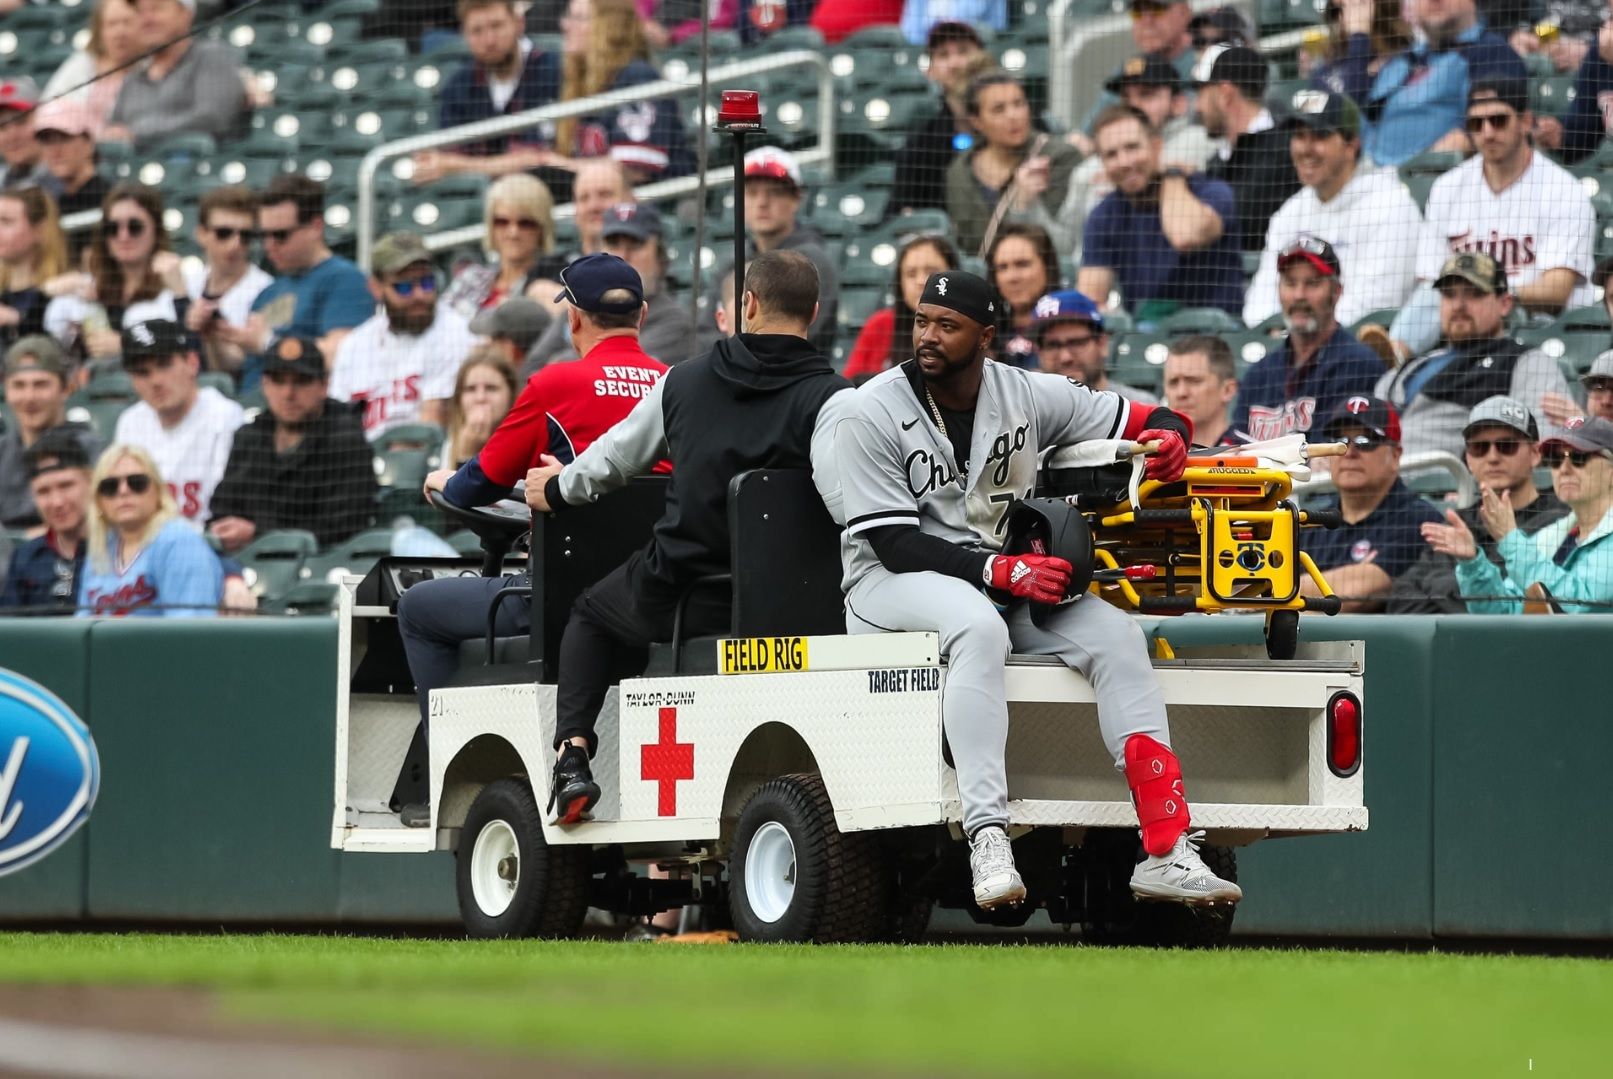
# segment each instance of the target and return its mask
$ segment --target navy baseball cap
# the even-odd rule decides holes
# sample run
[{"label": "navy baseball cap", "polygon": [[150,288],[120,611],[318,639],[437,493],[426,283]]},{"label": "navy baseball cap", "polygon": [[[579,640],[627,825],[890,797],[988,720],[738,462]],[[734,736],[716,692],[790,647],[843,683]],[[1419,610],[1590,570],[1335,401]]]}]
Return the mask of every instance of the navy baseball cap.
[{"label": "navy baseball cap", "polygon": [[626,236],[638,241],[646,241],[652,238],[661,238],[663,231],[661,219],[655,207],[647,203],[624,202],[611,205],[604,214],[601,236],[606,239],[616,236]]},{"label": "navy baseball cap", "polygon": [[1130,57],[1103,85],[1107,92],[1118,95],[1124,87],[1133,85],[1167,87],[1173,90],[1181,90],[1181,76],[1172,63],[1160,55],[1150,54]]},{"label": "navy baseball cap", "polygon": [[1359,426],[1396,445],[1401,441],[1401,428],[1398,413],[1390,403],[1382,399],[1363,395],[1353,395],[1340,404],[1328,417],[1322,429],[1324,437],[1333,437],[1338,428],[1349,426]]},{"label": "navy baseball cap", "polygon": [[[580,257],[559,273],[562,289],[554,302],[565,300],[588,312],[625,313],[639,309],[643,303],[643,286],[639,274],[624,260],[614,255],[599,253]],[[610,304],[603,302],[603,295],[614,290],[625,290],[632,294],[632,301]]]},{"label": "navy baseball cap", "polygon": [[1049,326],[1055,323],[1070,321],[1078,321],[1091,324],[1097,331],[1103,332],[1105,327],[1103,318],[1096,304],[1084,294],[1075,289],[1053,291],[1039,298],[1033,310],[1033,326],[1038,337]]}]

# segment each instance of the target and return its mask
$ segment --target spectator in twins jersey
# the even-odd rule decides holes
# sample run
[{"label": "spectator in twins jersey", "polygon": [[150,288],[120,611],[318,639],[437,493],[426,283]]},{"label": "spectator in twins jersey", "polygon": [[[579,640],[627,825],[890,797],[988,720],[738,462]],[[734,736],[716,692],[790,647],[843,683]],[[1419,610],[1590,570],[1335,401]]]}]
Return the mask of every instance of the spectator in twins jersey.
[{"label": "spectator in twins jersey", "polygon": [[198,529],[209,518],[211,497],[224,472],[234,434],[245,418],[241,407],[214,388],[198,386],[200,363],[198,341],[180,325],[168,320],[150,320],[125,328],[121,340],[123,364],[141,400],[118,416],[114,441],[139,447],[150,454],[168,485],[179,514]]},{"label": "spectator in twins jersey", "polygon": [[175,501],[151,456],[138,447],[116,443],[101,455],[90,481],[94,501],[88,524],[88,561],[80,577],[78,616],[210,616],[217,613],[224,587],[224,571],[218,558],[197,531],[179,520]]},{"label": "spectator in twins jersey", "polygon": [[1340,259],[1329,242],[1303,235],[1280,251],[1274,260],[1278,272],[1277,295],[1288,332],[1287,340],[1244,374],[1231,420],[1232,429],[1243,439],[1258,441],[1309,431],[1315,423],[1333,413],[1348,397],[1370,393],[1385,369],[1382,360],[1338,323],[1336,314],[1344,289]]},{"label": "spectator in twins jersey", "polygon": [[1432,284],[1449,254],[1476,251],[1496,259],[1505,271],[1516,303],[1528,310],[1550,314],[1596,302],[1591,284],[1596,218],[1589,199],[1575,177],[1531,147],[1530,136],[1534,123],[1525,80],[1494,79],[1475,83],[1468,98],[1467,125],[1478,154],[1441,177],[1432,187],[1425,214],[1427,223],[1417,253],[1417,275],[1422,283],[1389,330],[1402,357],[1429,350],[1438,339],[1438,294]]},{"label": "spectator in twins jersey", "polygon": [[332,400],[362,402],[364,434],[372,441],[393,427],[413,423],[444,424],[459,366],[477,342],[465,318],[439,299],[436,272],[422,240],[414,233],[398,232],[382,237],[371,252],[371,292],[383,307],[343,339],[336,351],[328,393]]}]

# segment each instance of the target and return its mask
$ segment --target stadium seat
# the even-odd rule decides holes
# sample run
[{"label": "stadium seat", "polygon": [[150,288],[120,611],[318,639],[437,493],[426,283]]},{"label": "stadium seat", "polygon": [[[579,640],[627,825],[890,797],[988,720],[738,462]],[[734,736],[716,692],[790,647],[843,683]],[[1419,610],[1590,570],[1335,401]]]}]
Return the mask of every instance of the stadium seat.
[{"label": "stadium seat", "polygon": [[67,418],[72,421],[89,423],[104,439],[111,440],[118,416],[130,405],[138,400],[128,376],[120,371],[105,371],[95,375],[85,388],[73,394],[67,402]]},{"label": "stadium seat", "polygon": [[198,386],[214,388],[226,397],[233,399],[235,394],[235,382],[231,375],[226,372],[218,371],[201,371],[198,376]]},{"label": "stadium seat", "polygon": [[1110,377],[1126,385],[1156,393],[1162,390],[1163,367],[1168,349],[1168,336],[1161,334],[1130,333],[1118,337],[1109,366]]},{"label": "stadium seat", "polygon": [[1394,320],[1399,314],[1399,308],[1384,308],[1372,311],[1358,319],[1350,328],[1352,334],[1358,334],[1362,327],[1369,324],[1382,326],[1386,328],[1392,324]]},{"label": "stadium seat", "polygon": [[1245,329],[1240,319],[1219,308],[1201,308],[1181,308],[1160,321],[1160,330],[1170,336],[1190,334],[1218,334],[1239,333]]},{"label": "stadium seat", "polygon": [[943,210],[917,210],[888,220],[862,237],[852,237],[846,244],[845,253],[848,259],[869,258],[874,264],[889,268],[893,266],[897,248],[911,236],[929,233],[951,236],[951,222]]},{"label": "stadium seat", "polygon": [[260,601],[270,601],[280,598],[298,582],[304,563],[317,552],[317,539],[312,533],[302,530],[287,529],[268,532],[256,538],[235,556],[246,572],[247,584]]},{"label": "stadium seat", "polygon": [[376,455],[377,482],[384,488],[392,487],[406,489],[417,494],[425,475],[440,464],[444,433],[441,428],[433,424],[406,424],[392,428],[371,442],[371,447]]},{"label": "stadium seat", "polygon": [[1574,85],[1576,76],[1572,73],[1533,81],[1531,89],[1531,106],[1536,115],[1558,117],[1566,113],[1573,101],[1575,90]]},{"label": "stadium seat", "polygon": [[393,530],[389,528],[378,528],[362,532],[320,554],[308,557],[298,574],[302,582],[336,583],[332,578],[337,572],[364,575],[379,558],[390,555]]},{"label": "stadium seat", "polygon": [[873,314],[885,306],[886,290],[882,287],[875,289],[841,289],[837,311],[838,332],[854,341],[863,326]]},{"label": "stadium seat", "polygon": [[1259,362],[1281,345],[1282,341],[1256,329],[1243,332],[1223,335],[1237,363],[1240,377],[1243,370]]}]

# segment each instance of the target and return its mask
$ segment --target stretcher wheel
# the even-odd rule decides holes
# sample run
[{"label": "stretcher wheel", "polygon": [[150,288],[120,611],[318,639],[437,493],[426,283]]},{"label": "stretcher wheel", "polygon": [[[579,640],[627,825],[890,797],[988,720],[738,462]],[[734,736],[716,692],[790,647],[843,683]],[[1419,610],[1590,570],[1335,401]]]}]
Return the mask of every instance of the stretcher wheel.
[{"label": "stretcher wheel", "polygon": [[566,936],[577,932],[586,912],[590,870],[590,849],[584,845],[549,847],[544,839],[541,816],[529,787],[518,779],[503,779],[490,784],[481,791],[467,812],[457,849],[456,884],[461,915],[469,937],[483,939]]},{"label": "stretcher wheel", "polygon": [[738,819],[729,871],[729,898],[734,927],[742,940],[770,942],[863,942],[877,939],[885,932],[890,876],[881,862],[879,846],[869,832],[841,833],[835,822],[832,804],[820,775],[798,774],[779,777],[761,786],[746,803]]},{"label": "stretcher wheel", "polygon": [[1264,635],[1268,657],[1273,660],[1292,660],[1296,654],[1298,639],[1299,611],[1291,610],[1273,610],[1268,613],[1265,624]]}]

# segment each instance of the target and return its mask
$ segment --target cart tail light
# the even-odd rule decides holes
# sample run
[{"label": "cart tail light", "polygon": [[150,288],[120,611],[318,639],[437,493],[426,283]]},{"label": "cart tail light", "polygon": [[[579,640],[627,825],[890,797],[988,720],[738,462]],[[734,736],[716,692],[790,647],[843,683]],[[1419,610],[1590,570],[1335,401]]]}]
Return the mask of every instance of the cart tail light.
[{"label": "cart tail light", "polygon": [[1354,774],[1360,767],[1362,754],[1362,711],[1359,699],[1353,693],[1342,691],[1333,695],[1327,706],[1327,754],[1329,768],[1335,776],[1346,778]]}]

